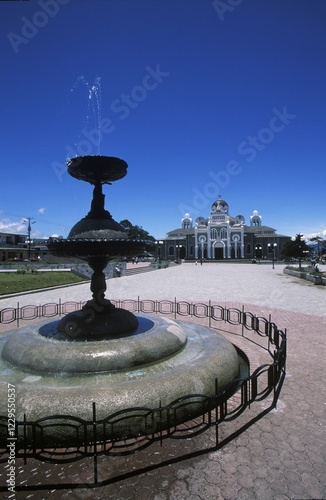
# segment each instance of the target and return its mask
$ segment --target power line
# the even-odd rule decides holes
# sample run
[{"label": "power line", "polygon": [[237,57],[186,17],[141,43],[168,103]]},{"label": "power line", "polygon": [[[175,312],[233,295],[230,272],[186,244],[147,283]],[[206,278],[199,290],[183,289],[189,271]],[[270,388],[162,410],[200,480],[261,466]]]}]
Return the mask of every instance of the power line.
[{"label": "power line", "polygon": [[[56,226],[58,227],[67,228],[69,227],[61,223],[49,221],[42,218],[43,219],[36,219],[33,217],[30,219],[34,219],[35,222],[38,223],[42,224],[43,223]],[[21,219],[28,219],[27,217],[20,215],[10,213],[6,212],[1,212],[0,210],[0,216],[2,215],[11,217],[15,217]]]}]

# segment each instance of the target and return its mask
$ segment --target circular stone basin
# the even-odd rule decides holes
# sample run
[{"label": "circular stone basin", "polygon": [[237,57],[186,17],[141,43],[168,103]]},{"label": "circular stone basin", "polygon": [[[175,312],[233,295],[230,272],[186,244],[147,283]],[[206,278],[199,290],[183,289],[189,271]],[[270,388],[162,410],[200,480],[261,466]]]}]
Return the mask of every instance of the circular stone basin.
[{"label": "circular stone basin", "polygon": [[93,184],[97,182],[108,183],[118,180],[126,176],[128,165],[124,160],[115,157],[105,156],[83,156],[70,159],[67,163],[69,174],[76,179],[86,181]]},{"label": "circular stone basin", "polygon": [[[216,390],[215,383],[217,378],[219,392],[239,376],[240,362],[238,353],[234,346],[221,335],[214,331],[191,323],[175,321],[150,315],[138,317],[140,330],[131,337],[94,342],[68,342],[42,337],[38,331],[52,326],[45,327],[45,323],[6,334],[0,340],[0,345],[3,355],[0,359],[0,415],[7,415],[8,383],[15,385],[16,401],[16,419],[22,421],[25,413],[28,421],[34,421],[55,414],[58,426],[43,429],[42,443],[48,447],[61,446],[74,446],[85,442],[79,426],[78,433],[57,416],[68,415],[92,422],[92,402],[96,403],[97,420],[109,417],[105,432],[106,440],[139,436],[140,428],[132,410],[124,420],[117,419],[117,412],[133,408],[140,410],[157,408],[176,402],[177,407],[173,414],[173,424],[182,423],[203,413],[202,405],[197,402],[178,405],[176,400],[187,395],[214,395]],[[166,411],[151,413],[151,428],[159,431],[172,424]],[[33,436],[28,426],[27,439],[37,445],[38,434]],[[34,348],[38,353],[31,367],[26,366],[25,359],[33,357]],[[103,426],[97,432],[97,439],[103,439]],[[82,371],[82,365],[89,362],[89,371]],[[53,374],[49,372],[55,368],[55,362],[59,365]],[[75,372],[70,368],[76,361]],[[22,441],[22,435],[18,435],[18,441]],[[52,360],[52,356],[56,356],[56,361]]]},{"label": "circular stone basin", "polygon": [[127,337],[104,340],[68,342],[61,339],[57,329],[59,321],[47,323],[37,329],[28,329],[13,333],[6,342],[2,351],[2,357],[17,367],[33,370],[39,372],[66,373],[88,373],[105,372],[130,369],[153,363],[173,355],[185,346],[187,339],[185,332],[178,324],[167,322],[157,317],[155,323],[148,318],[140,317],[138,329]]}]

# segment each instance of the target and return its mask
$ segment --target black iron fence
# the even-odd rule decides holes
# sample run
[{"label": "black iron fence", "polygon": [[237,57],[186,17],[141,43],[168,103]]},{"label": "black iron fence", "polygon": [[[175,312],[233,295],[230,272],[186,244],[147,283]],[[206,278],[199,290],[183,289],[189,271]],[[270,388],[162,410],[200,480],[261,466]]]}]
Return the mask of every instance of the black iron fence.
[{"label": "black iron fence", "polygon": [[[93,409],[92,419],[88,421],[71,415],[50,415],[35,421],[30,421],[27,414],[22,421],[15,421],[15,436],[20,436],[15,452],[15,459],[26,461],[32,459],[54,464],[74,462],[91,458],[93,466],[93,481],[86,483],[89,487],[106,484],[112,480],[99,481],[97,464],[100,456],[115,457],[129,455],[142,450],[155,443],[163,443],[167,438],[175,440],[192,438],[210,429],[214,429],[214,450],[221,447],[276,406],[286,372],[286,330],[282,331],[269,319],[263,318],[243,309],[224,307],[210,301],[206,303],[192,303],[184,301],[168,301],[138,300],[123,300],[111,301],[117,306],[139,313],[169,315],[177,319],[190,319],[223,331],[223,326],[228,325],[226,332],[253,343],[267,355],[269,361],[258,366],[249,376],[235,380],[220,392],[218,388],[218,380],[215,381],[215,395],[189,394],[163,407],[158,400],[157,408],[129,408],[110,415],[103,419],[97,419],[96,403],[89,402]],[[59,316],[80,308],[84,303],[60,301],[39,306],[30,305],[21,307],[7,308],[0,311],[0,322],[19,325],[21,321]],[[256,414],[251,420],[246,419],[236,432],[224,440],[219,438],[220,424],[237,420],[254,403],[264,401],[270,395],[270,405]],[[73,448],[62,448],[62,442],[54,443],[50,450],[45,444],[48,430],[51,426],[51,436],[56,427],[67,426],[77,445]],[[192,408],[197,407],[197,417],[180,424],[177,419],[180,411],[184,412],[188,405]],[[0,463],[8,462],[11,452],[7,443],[0,443]],[[8,427],[8,416],[0,416],[0,435],[4,435]],[[63,485],[49,484],[45,488],[82,487],[86,484]],[[128,438],[123,433],[117,438],[116,428],[128,429]],[[28,486],[18,486],[16,490],[27,490]],[[0,486],[0,491],[5,491],[8,486]]]},{"label": "black iron fence", "polygon": [[[192,317],[202,319],[207,319],[209,327],[215,327],[217,323],[224,322],[233,325],[242,325],[242,334],[245,329],[254,331],[262,336],[271,336],[267,331],[273,331],[275,336],[278,329],[274,323],[269,319],[264,318],[247,311],[234,308],[227,308],[210,301],[206,303],[194,303],[185,301],[169,300],[161,300],[137,299],[111,300],[112,303],[118,307],[124,308],[136,313],[163,314],[174,316],[175,319],[182,317]],[[80,309],[86,302],[82,302],[70,301],[62,303],[60,299],[57,303],[49,303],[42,305],[30,305],[20,306],[19,302],[13,307],[5,308],[0,311],[0,324],[13,324],[14,327],[19,327],[23,321],[35,320],[45,318],[59,317],[73,311]]]},{"label": "black iron fence", "polygon": [[6,325],[11,324],[17,328],[20,326],[22,321],[35,320],[45,318],[50,318],[64,315],[70,312],[80,309],[86,302],[74,302],[74,301],[62,303],[60,299],[57,303],[49,303],[42,305],[29,305],[21,306],[18,301],[15,307],[10,307],[0,310],[0,324]]}]

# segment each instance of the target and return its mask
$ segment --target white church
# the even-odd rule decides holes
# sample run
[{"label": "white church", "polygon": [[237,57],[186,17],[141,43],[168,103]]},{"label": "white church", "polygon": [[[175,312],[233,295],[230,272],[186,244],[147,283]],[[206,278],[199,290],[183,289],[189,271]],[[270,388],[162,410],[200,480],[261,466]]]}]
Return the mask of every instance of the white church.
[{"label": "white church", "polygon": [[276,229],[262,225],[262,216],[255,209],[250,217],[250,226],[246,225],[244,215],[233,216],[229,215],[229,205],[220,196],[212,205],[210,214],[207,218],[200,216],[193,220],[188,212],[181,220],[181,227],[167,233],[167,237],[162,239],[159,243],[159,257],[171,260],[213,260],[236,259],[270,258],[274,255],[276,259],[281,255],[283,245],[291,237],[275,233]]}]

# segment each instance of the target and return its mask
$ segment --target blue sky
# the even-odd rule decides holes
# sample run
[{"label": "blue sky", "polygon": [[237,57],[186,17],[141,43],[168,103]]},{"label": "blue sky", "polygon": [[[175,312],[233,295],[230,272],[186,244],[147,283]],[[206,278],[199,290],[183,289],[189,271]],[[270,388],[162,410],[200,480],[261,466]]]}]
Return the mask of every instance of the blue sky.
[{"label": "blue sky", "polygon": [[27,233],[23,217],[33,217],[32,237],[46,237],[56,234],[66,237],[71,227],[90,210],[92,185],[70,178],[64,166],[68,157],[85,154],[117,156],[128,162],[128,176],[104,188],[107,207],[116,221],[124,219],[141,226],[157,238],[178,227],[185,211],[193,217],[209,215],[211,206],[219,194],[228,202],[231,215],[243,214],[248,224],[253,210],[259,210],[265,224],[276,228],[279,233],[292,236],[297,233],[326,235],[326,114],[326,57],[326,2],[322,0],[48,0],[28,1],[0,1],[1,67],[1,172],[0,231]]}]

